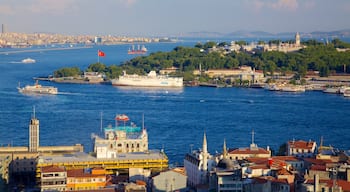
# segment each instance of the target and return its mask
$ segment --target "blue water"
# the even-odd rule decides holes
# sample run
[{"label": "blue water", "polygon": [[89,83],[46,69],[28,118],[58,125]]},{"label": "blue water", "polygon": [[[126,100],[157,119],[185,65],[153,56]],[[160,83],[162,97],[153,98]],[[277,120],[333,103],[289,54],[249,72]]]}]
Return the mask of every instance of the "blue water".
[{"label": "blue water", "polygon": [[[178,162],[182,164],[184,155],[192,148],[201,148],[204,130],[207,135],[209,152],[213,154],[222,150],[222,143],[225,138],[228,148],[247,147],[251,141],[251,130],[255,132],[255,142],[261,147],[269,146],[276,151],[280,145],[288,140],[298,139],[319,141],[323,135],[325,145],[331,145],[341,149],[349,149],[350,143],[349,127],[350,123],[350,99],[338,95],[326,94],[319,92],[291,93],[270,92],[262,89],[234,88],[226,88],[186,87],[182,89],[140,89],[121,87],[114,87],[109,85],[65,84],[49,82],[41,82],[41,84],[56,86],[61,94],[57,95],[35,96],[21,95],[16,88],[19,82],[23,85],[35,83],[31,77],[46,76],[58,68],[76,66],[85,69],[88,65],[97,61],[97,50],[101,49],[107,55],[99,60],[107,65],[120,63],[134,57],[126,53],[130,45],[112,45],[85,49],[23,53],[0,55],[0,145],[9,145],[22,146],[28,144],[28,126],[32,113],[33,105],[36,109],[36,115],[40,122],[40,145],[72,145],[78,143],[83,143],[86,153],[92,150],[91,133],[100,133],[100,113],[103,112],[103,126],[110,124],[114,125],[114,118],[116,114],[127,114],[131,120],[139,126],[142,126],[142,114],[145,118],[145,125],[149,134],[149,149],[164,149],[172,163]],[[161,43],[146,44],[149,52],[164,51],[169,51],[178,46],[193,46],[197,41],[184,41],[176,43]],[[37,62],[33,64],[22,64],[18,62],[27,57],[34,58]]]}]

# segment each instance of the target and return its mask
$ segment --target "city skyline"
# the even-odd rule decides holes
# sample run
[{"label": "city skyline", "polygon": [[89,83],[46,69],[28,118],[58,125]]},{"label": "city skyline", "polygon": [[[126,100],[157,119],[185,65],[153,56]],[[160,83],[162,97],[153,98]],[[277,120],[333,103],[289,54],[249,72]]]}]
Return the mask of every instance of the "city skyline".
[{"label": "city skyline", "polygon": [[7,32],[32,33],[37,32],[58,33],[74,35],[87,34],[141,36],[166,36],[173,35],[180,36],[187,33],[205,31],[227,33],[238,31],[263,31],[275,33],[298,31],[302,32],[327,31],[350,29],[350,24],[346,21],[350,16],[350,1],[344,0],[331,1],[323,0],[243,0],[231,1],[227,0],[209,1],[194,0],[190,1],[179,0],[175,1],[135,0],[108,0],[104,1],[62,0],[54,0],[50,1],[42,0],[30,0],[22,1],[0,0],[0,21],[5,24]]}]

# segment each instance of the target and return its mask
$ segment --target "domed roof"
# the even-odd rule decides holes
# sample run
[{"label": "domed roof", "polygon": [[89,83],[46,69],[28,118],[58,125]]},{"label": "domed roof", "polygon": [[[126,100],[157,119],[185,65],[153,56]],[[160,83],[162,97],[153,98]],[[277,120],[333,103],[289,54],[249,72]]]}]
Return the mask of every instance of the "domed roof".
[{"label": "domed roof", "polygon": [[220,160],[217,166],[218,167],[224,169],[232,170],[234,169],[234,165],[233,161],[227,158],[224,158]]}]

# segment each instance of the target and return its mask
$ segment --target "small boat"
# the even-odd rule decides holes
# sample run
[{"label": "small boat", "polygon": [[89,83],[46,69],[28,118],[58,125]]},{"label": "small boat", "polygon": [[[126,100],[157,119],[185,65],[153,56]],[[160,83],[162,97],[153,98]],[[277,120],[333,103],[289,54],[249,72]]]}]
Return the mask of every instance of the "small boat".
[{"label": "small boat", "polygon": [[56,94],[58,93],[58,89],[56,87],[50,86],[43,86],[37,83],[39,82],[37,80],[36,83],[33,85],[27,85],[24,87],[20,87],[20,84],[17,88],[20,93],[29,94]]},{"label": "small boat", "polygon": [[345,87],[343,94],[344,97],[350,97],[350,87],[346,88]]},{"label": "small boat", "polygon": [[25,58],[27,59],[24,59],[20,62],[28,64],[31,63],[35,63],[36,61],[36,60],[29,58]]},{"label": "small boat", "polygon": [[327,87],[322,91],[325,93],[339,94],[340,92],[340,88],[338,87]]}]

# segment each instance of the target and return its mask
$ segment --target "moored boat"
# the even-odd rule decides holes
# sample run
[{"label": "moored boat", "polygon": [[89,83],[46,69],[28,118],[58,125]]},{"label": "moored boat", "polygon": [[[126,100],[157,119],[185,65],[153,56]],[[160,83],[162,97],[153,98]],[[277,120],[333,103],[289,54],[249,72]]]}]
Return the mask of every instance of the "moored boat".
[{"label": "moored boat", "polygon": [[343,96],[348,97],[350,97],[350,87],[344,89]]},{"label": "moored boat", "polygon": [[322,91],[325,93],[339,94],[340,92],[340,88],[338,87],[327,87]]},{"label": "moored boat", "polygon": [[22,87],[18,86],[17,88],[20,93],[29,94],[56,94],[58,93],[58,89],[56,87],[50,86],[43,86],[37,83],[39,82],[37,80],[36,83],[33,85],[27,85],[24,87]]}]

